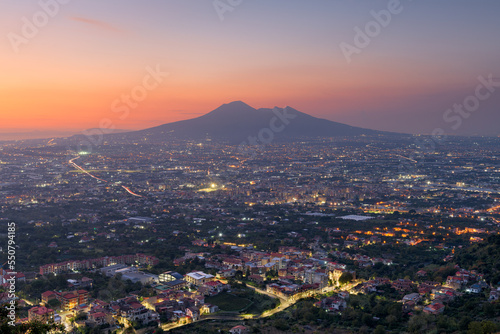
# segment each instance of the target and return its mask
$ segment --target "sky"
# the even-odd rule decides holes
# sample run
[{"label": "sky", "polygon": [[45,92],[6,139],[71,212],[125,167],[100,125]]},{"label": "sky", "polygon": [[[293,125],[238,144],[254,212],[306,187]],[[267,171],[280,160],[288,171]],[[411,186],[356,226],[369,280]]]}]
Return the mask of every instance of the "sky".
[{"label": "sky", "polygon": [[[142,129],[174,121],[200,116],[225,103],[240,100],[256,108],[289,106],[314,116],[367,128],[408,133],[430,133],[437,127],[450,134],[500,135],[500,2],[496,0],[400,0],[349,0],[156,0],[142,1],[120,0],[1,0],[0,9],[0,139],[60,136],[92,128]],[[467,111],[447,110],[463,103],[470,103]]]}]

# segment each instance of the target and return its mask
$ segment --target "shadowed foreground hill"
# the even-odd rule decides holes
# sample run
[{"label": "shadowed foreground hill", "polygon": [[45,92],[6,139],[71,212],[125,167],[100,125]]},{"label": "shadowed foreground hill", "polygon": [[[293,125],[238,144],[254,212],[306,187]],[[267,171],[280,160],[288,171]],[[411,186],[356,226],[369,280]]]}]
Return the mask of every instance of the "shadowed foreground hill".
[{"label": "shadowed foreground hill", "polygon": [[459,251],[455,256],[455,262],[459,264],[461,267],[473,269],[481,273],[485,274],[485,280],[489,283],[496,285],[500,280],[500,235],[493,235],[488,237],[487,241],[473,245],[465,249]]}]

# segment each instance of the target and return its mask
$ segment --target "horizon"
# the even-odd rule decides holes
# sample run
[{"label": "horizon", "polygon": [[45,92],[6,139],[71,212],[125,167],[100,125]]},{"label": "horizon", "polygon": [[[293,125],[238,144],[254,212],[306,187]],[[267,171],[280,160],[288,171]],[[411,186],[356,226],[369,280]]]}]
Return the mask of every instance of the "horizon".
[{"label": "horizon", "polygon": [[[5,23],[0,30],[4,37],[2,63],[7,65],[2,70],[0,102],[3,110],[0,128],[0,139],[22,139],[35,136],[59,137],[98,127],[103,120],[110,120],[116,128],[134,131],[200,116],[230,101],[241,100],[257,109],[279,105],[287,105],[312,116],[367,129],[414,134],[432,133],[434,128],[442,128],[449,135],[477,135],[498,136],[500,95],[498,91],[500,79],[497,62],[500,57],[500,37],[495,33],[500,27],[496,17],[500,4],[491,0],[483,0],[480,6],[464,1],[447,1],[437,4],[430,1],[381,1],[352,3],[330,2],[308,6],[298,1],[244,2],[230,8],[218,9],[212,3],[152,2],[148,7],[128,0],[104,5],[93,0],[82,3],[46,2],[57,6],[43,6],[34,1],[23,3],[8,1],[0,17]],[[466,104],[466,111],[454,107]]]},{"label": "horizon", "polygon": [[[49,129],[43,130],[34,130],[30,132],[2,132],[0,128],[0,142],[31,140],[44,139],[52,139],[67,138],[76,135],[85,134],[86,131],[90,133],[100,133],[105,134],[134,132],[154,128],[159,126],[177,122],[174,122],[158,124],[147,128],[129,129],[119,129],[115,128],[111,129],[107,127],[99,127],[87,129],[81,129],[67,130],[57,129],[53,130]],[[218,107],[205,113],[188,118],[179,120],[180,121],[193,120],[213,112],[224,106],[237,103],[241,103],[250,107],[256,110],[262,109],[283,108],[289,108],[296,109],[291,106],[287,106],[281,107],[277,106],[271,107],[271,106],[256,108],[240,100],[237,100],[222,104]],[[442,133],[446,136],[469,137],[500,137],[500,133],[499,135],[455,134],[451,133]],[[406,133],[402,132],[400,133],[392,132],[401,135],[434,136],[436,135],[432,133]],[[320,120],[330,120],[318,117],[305,113],[306,114],[315,117]],[[370,130],[376,130],[378,129],[364,128]],[[342,124],[350,125],[351,124],[341,123]]]}]

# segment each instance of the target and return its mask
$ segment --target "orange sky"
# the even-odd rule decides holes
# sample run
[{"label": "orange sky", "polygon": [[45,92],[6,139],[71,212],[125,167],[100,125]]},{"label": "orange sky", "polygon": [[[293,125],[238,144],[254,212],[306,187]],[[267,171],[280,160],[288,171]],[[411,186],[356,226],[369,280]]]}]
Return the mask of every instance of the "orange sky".
[{"label": "orange sky", "polygon": [[[318,2],[314,9],[298,2],[288,3],[286,11],[276,3],[264,7],[259,3],[240,5],[222,22],[210,4],[188,4],[182,1],[154,2],[148,7],[129,1],[106,4],[93,0],[82,3],[75,2],[62,6],[34,36],[15,49],[7,37],[0,43],[0,133],[40,131],[75,131],[98,127],[101,119],[110,119],[117,129],[140,129],[204,114],[229,101],[241,100],[257,108],[289,105],[306,113],[355,125],[387,130],[399,125],[407,132],[424,132],[437,126],[444,110],[474,89],[478,76],[495,72],[500,50],[497,35],[490,30],[498,25],[488,9],[438,5],[431,14],[425,4],[412,4],[413,9],[402,12],[398,18],[349,64],[339,49],[339,42],[352,42],[354,26],[368,23],[370,10],[383,10],[386,2],[358,5]],[[112,103],[142,84],[148,69],[158,66],[169,75],[124,117],[113,111]],[[22,36],[23,18],[30,18],[41,9],[36,1],[21,3],[11,1],[0,15],[0,33],[8,37],[12,32]],[[472,15],[469,22],[449,21],[445,27],[441,18],[451,10]],[[426,26],[419,25],[417,20],[424,17],[429,21]],[[486,110],[483,114],[494,115],[494,111]],[[449,38],[458,34],[463,39]]]}]

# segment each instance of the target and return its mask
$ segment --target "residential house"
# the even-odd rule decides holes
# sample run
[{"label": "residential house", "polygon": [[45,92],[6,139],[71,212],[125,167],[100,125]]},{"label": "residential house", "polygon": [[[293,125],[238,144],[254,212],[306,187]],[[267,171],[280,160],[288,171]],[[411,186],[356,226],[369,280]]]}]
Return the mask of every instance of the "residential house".
[{"label": "residential house", "polygon": [[35,321],[33,320],[39,321],[45,323],[53,322],[54,320],[54,310],[47,308],[43,306],[37,306],[30,309],[29,309],[28,313],[28,317],[29,321]]},{"label": "residential house", "polygon": [[192,318],[194,322],[198,320],[200,316],[200,312],[198,308],[196,307],[190,307],[186,308],[186,315]]},{"label": "residential house", "polygon": [[410,293],[412,294],[408,294],[403,297],[403,303],[409,301],[413,301],[414,303],[418,303],[421,299],[421,295],[418,293]]},{"label": "residential house", "polygon": [[229,331],[229,333],[234,334],[246,334],[250,333],[250,331],[247,327],[240,325],[232,327]]},{"label": "residential house", "polygon": [[433,302],[433,303],[425,307],[424,306],[423,312],[426,313],[430,314],[437,315],[444,312],[445,306],[441,303],[437,302]]},{"label": "residential house", "polygon": [[466,292],[470,293],[474,293],[477,294],[481,292],[482,292],[482,287],[478,284],[477,283],[472,285],[466,289]]},{"label": "residential house", "polygon": [[219,281],[209,281],[202,285],[202,287],[206,288],[206,292],[205,295],[215,296],[216,295],[223,291],[228,289],[229,285],[223,283]]},{"label": "residential house", "polygon": [[342,298],[338,296],[333,296],[331,297],[325,298],[321,300],[320,305],[321,307],[327,311],[332,312],[339,312],[345,309],[347,305],[345,300]]},{"label": "residential house", "polygon": [[234,277],[236,273],[236,270],[232,269],[224,269],[226,270],[222,270],[218,272],[217,271],[216,277],[219,279],[223,279],[227,278]]},{"label": "residential house", "polygon": [[412,311],[415,307],[415,302],[411,300],[408,301],[405,301],[404,300],[402,309],[404,313],[408,313]]},{"label": "residential house", "polygon": [[500,291],[498,290],[491,290],[490,293],[489,297],[489,301],[495,301],[499,300],[500,295]]},{"label": "residential house", "polygon": [[202,307],[200,309],[201,314],[210,314],[218,312],[219,309],[218,306],[210,304],[207,303],[207,304],[202,305]]},{"label": "residential house", "polygon": [[[55,292],[56,298],[60,301],[62,309],[66,310],[70,310],[75,308],[81,305],[87,304],[89,295],[88,291],[84,290],[76,290],[69,292]],[[46,298],[52,298],[51,294],[47,292]],[[44,296],[42,296],[43,301]]]},{"label": "residential house", "polygon": [[200,286],[214,279],[214,276],[210,274],[207,274],[203,272],[199,271],[195,271],[190,273],[186,274],[185,278],[187,282],[192,284],[196,286]]}]

